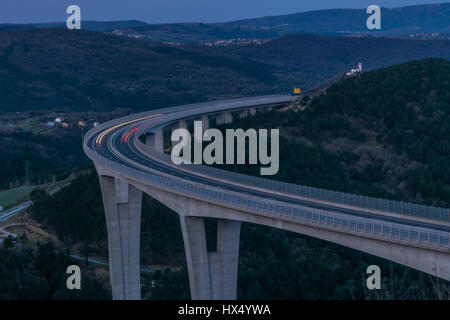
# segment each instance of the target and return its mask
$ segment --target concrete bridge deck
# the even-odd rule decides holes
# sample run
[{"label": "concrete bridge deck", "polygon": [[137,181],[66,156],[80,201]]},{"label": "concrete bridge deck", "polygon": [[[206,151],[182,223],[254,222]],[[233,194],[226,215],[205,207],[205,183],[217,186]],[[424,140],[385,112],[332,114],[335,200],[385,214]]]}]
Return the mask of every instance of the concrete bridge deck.
[{"label": "concrete bridge deck", "polygon": [[[113,120],[94,128],[85,136],[84,151],[94,162],[100,177],[108,229],[111,281],[114,299],[140,299],[139,260],[140,218],[142,191],[148,194],[179,214],[185,245],[192,299],[236,299],[236,293],[240,225],[241,221],[270,226],[311,236],[343,245],[391,260],[445,279],[450,280],[450,226],[448,209],[423,206],[401,202],[364,197],[241,175],[199,165],[187,165],[175,166],[164,153],[164,144],[162,128],[172,126],[186,127],[186,120],[200,118],[209,123],[209,117],[217,117],[219,123],[232,122],[233,112],[243,116],[254,114],[255,110],[282,106],[294,99],[290,96],[266,96],[189,105],[150,111]],[[204,225],[205,217],[217,218],[217,249],[213,252],[207,252]],[[138,138],[144,134],[148,136],[144,145]]]}]

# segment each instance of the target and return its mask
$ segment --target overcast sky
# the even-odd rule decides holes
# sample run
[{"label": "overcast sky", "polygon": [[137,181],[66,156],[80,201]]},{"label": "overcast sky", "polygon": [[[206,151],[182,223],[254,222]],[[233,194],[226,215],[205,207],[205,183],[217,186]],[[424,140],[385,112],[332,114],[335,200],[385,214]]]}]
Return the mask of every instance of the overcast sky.
[{"label": "overcast sky", "polygon": [[43,22],[66,21],[66,11],[67,5],[76,4],[81,7],[82,19],[89,20],[123,20],[134,19],[154,23],[179,22],[219,22],[271,15],[275,15],[330,8],[364,8],[371,4],[387,7],[396,7],[410,5],[435,3],[449,1],[415,0],[373,0],[369,1],[359,0],[231,0],[91,0],[0,0],[0,23],[22,23]]}]

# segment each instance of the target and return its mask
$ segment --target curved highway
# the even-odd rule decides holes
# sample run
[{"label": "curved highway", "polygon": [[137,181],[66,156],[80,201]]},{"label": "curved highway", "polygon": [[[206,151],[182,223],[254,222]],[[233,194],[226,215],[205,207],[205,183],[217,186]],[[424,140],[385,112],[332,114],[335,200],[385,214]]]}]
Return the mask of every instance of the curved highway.
[{"label": "curved highway", "polygon": [[254,98],[242,99],[188,105],[151,111],[128,116],[110,121],[92,129],[85,137],[84,149],[87,155],[94,161],[102,160],[106,165],[111,164],[118,165],[157,176],[171,177],[188,182],[259,198],[272,200],[283,203],[304,206],[321,210],[326,210],[355,217],[372,219],[399,224],[403,226],[424,228],[446,234],[447,243],[445,247],[449,248],[448,239],[450,232],[450,223],[428,219],[416,219],[398,214],[386,214],[382,212],[377,213],[355,207],[343,207],[330,202],[326,203],[312,199],[303,199],[281,194],[272,190],[261,190],[250,185],[244,186],[228,181],[197,173],[193,170],[186,170],[152,156],[139,147],[140,142],[138,138],[143,133],[172,124],[183,119],[195,119],[203,115],[215,115],[228,111],[237,111],[251,108],[258,108],[286,104],[294,99],[290,96],[266,96]]}]

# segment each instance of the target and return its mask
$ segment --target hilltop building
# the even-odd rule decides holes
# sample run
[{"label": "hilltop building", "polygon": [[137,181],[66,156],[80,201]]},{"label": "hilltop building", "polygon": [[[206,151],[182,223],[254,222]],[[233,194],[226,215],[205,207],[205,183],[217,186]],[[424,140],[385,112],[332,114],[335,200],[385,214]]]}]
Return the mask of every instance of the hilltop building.
[{"label": "hilltop building", "polygon": [[347,76],[350,76],[362,73],[362,64],[360,61],[357,68],[352,68],[351,71],[346,73]]}]

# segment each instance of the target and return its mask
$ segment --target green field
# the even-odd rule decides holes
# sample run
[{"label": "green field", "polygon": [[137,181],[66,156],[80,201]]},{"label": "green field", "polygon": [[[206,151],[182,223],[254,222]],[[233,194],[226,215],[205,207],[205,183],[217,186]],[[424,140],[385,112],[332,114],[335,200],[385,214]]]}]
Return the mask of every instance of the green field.
[{"label": "green field", "polygon": [[1,191],[0,192],[0,205],[5,209],[19,202],[27,200],[31,191],[36,187],[34,186],[22,186],[24,187],[20,187],[12,189]]}]

